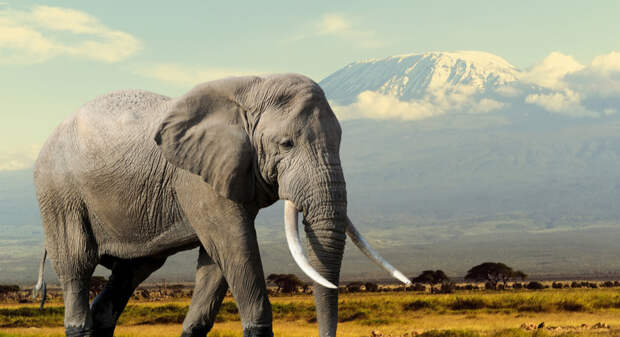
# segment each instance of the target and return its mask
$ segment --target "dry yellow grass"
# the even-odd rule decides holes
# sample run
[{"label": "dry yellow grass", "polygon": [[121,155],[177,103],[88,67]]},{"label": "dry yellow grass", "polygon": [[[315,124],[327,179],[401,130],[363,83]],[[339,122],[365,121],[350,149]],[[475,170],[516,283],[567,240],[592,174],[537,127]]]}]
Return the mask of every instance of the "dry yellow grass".
[{"label": "dry yellow grass", "polygon": [[[346,315],[352,314],[354,318],[340,323],[338,336],[343,337],[369,336],[372,330],[379,330],[386,334],[398,336],[415,331],[443,330],[472,331],[482,336],[522,336],[496,333],[508,329],[517,329],[523,324],[538,324],[545,321],[545,326],[577,327],[583,324],[591,325],[600,322],[610,325],[612,329],[584,330],[574,331],[572,336],[620,336],[620,291],[616,289],[573,289],[549,290],[542,291],[457,293],[448,295],[435,295],[415,293],[369,293],[343,294],[340,301]],[[302,337],[317,336],[317,325],[311,320],[313,297],[307,296],[275,297],[270,300],[274,306],[274,332],[277,337]],[[133,337],[160,336],[179,336],[181,329],[180,323],[162,324],[119,325],[116,336]],[[0,337],[9,336],[50,337],[63,336],[62,326],[35,328],[1,328]],[[241,325],[237,315],[229,313],[222,322],[218,322],[209,336],[220,337],[242,337]],[[136,309],[174,305],[185,308],[189,303],[189,299],[161,302],[130,302]],[[36,308],[37,304],[13,305],[1,305],[0,308]],[[430,306],[405,310],[405,306],[413,302],[422,303]],[[459,300],[468,305],[480,305],[476,308],[458,309]],[[60,303],[53,303],[50,307],[59,307]],[[224,303],[230,303],[233,299],[227,298]],[[126,321],[132,321],[127,316]]]},{"label": "dry yellow grass", "polygon": [[[369,336],[372,330],[379,330],[384,333],[399,336],[412,331],[445,330],[471,330],[486,334],[501,330],[518,328],[522,323],[537,323],[544,322],[548,326],[578,326],[584,323],[592,325],[598,322],[604,322],[612,326],[612,331],[588,331],[579,335],[620,336],[620,329],[613,327],[620,327],[620,315],[613,313],[575,313],[565,314],[552,313],[548,314],[515,315],[499,314],[461,314],[457,315],[423,314],[410,316],[408,321],[383,325],[371,326],[361,325],[355,322],[345,322],[339,324],[338,337],[352,337]],[[160,325],[118,326],[115,335],[122,337],[149,337],[154,336],[167,337],[178,336],[182,330],[180,324]],[[316,324],[299,321],[275,321],[274,326],[274,333],[276,337],[313,337],[318,336]],[[25,337],[56,337],[64,335],[64,330],[61,326],[53,328],[16,328],[2,329],[7,333]],[[240,322],[222,322],[216,324],[210,335],[225,337],[242,337],[242,331]]]}]

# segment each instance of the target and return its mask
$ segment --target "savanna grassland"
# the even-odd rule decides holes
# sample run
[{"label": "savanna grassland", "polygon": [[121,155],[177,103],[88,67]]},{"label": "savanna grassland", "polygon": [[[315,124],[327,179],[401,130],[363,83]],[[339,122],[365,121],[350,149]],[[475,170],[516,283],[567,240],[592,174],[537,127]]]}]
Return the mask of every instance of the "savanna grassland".
[{"label": "savanna grassland", "polygon": [[[341,295],[339,315],[339,336],[345,337],[376,336],[475,337],[620,336],[620,288],[576,289],[560,289],[489,291],[459,291],[454,294],[432,294],[420,292],[405,292],[347,293]],[[153,301],[132,300],[122,315],[115,335],[126,337],[161,336],[179,336],[181,329],[181,323],[189,305],[190,298],[179,298]],[[50,337],[63,336],[63,305],[55,299],[40,312],[37,303],[0,305],[0,337],[26,336],[31,337]],[[316,320],[312,295],[272,296],[275,337],[304,337],[317,335]],[[214,328],[208,336],[231,337],[242,336],[241,326],[236,306],[231,298],[227,298],[222,306]],[[537,327],[544,322],[544,327]]]}]

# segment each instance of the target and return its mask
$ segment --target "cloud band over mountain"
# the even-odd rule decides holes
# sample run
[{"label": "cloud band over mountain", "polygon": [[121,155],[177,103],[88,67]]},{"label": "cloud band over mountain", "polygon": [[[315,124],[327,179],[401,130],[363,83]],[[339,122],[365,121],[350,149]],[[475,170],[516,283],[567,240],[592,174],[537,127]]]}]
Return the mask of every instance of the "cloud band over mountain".
[{"label": "cloud band over mountain", "polygon": [[589,65],[582,65],[570,56],[557,52],[552,53],[539,63],[527,70],[519,70],[500,57],[488,53],[471,51],[452,52],[438,52],[395,56],[352,63],[329,76],[320,82],[332,102],[336,114],[342,119],[358,119],[363,118],[417,120],[450,113],[486,113],[511,109],[532,110],[541,109],[552,114],[574,117],[598,117],[616,113],[620,97],[620,53],[614,52],[596,57]]}]

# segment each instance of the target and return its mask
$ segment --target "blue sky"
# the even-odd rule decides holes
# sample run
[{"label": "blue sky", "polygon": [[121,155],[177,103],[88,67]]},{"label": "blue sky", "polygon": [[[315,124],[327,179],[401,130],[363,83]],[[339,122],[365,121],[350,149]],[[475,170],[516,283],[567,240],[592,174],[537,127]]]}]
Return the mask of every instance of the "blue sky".
[{"label": "blue sky", "polygon": [[581,64],[588,64],[597,56],[620,50],[620,1],[361,1],[348,2],[322,1],[253,1],[243,2],[185,1],[181,4],[161,1],[0,1],[0,132],[0,169],[27,168],[41,145],[54,127],[83,103],[105,92],[126,88],[141,88],[172,96],[181,94],[198,82],[231,75],[276,72],[296,72],[305,74],[318,81],[348,63],[362,59],[414,52],[465,50],[481,50],[501,56],[517,67],[525,69],[535,66],[553,52],[568,55]]}]

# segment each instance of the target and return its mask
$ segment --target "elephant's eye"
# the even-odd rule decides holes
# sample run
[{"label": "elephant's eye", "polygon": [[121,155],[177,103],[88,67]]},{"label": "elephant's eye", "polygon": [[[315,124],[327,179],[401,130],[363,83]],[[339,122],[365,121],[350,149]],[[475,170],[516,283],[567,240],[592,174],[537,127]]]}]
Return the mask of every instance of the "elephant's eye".
[{"label": "elephant's eye", "polygon": [[288,150],[292,148],[293,146],[294,145],[292,140],[288,139],[282,139],[279,144],[282,149]]}]

